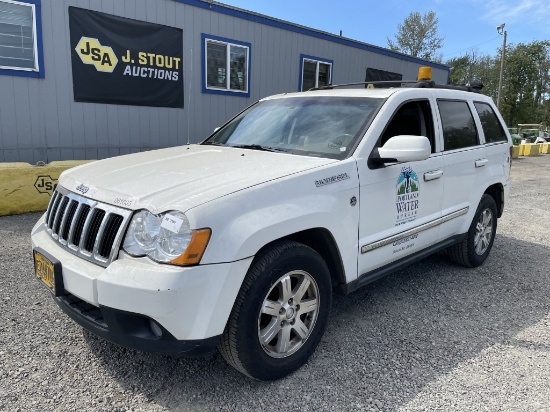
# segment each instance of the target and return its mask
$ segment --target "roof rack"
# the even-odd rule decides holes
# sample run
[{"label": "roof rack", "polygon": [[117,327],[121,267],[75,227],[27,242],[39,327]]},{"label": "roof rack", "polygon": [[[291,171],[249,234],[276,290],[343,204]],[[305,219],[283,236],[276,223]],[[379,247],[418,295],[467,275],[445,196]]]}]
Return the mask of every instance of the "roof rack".
[{"label": "roof rack", "polygon": [[431,67],[419,67],[418,80],[405,80],[369,81],[335,85],[329,84],[330,85],[309,89],[308,91],[326,90],[343,87],[363,85],[380,85],[388,87],[396,87],[395,85],[401,85],[397,87],[423,88],[432,88],[443,89],[458,90],[472,92],[478,92],[485,86],[480,82],[476,82],[469,85],[440,85],[431,80]]},{"label": "roof rack", "polygon": [[473,83],[469,85],[440,85],[431,80],[427,81],[414,81],[373,81],[350,83],[333,85],[331,84],[325,86],[309,89],[308,91],[328,90],[338,88],[362,85],[381,85],[390,88],[397,84],[402,84],[398,87],[402,87],[407,84],[409,88],[432,88],[441,89],[458,90],[472,92],[478,92],[485,86],[481,83]]}]

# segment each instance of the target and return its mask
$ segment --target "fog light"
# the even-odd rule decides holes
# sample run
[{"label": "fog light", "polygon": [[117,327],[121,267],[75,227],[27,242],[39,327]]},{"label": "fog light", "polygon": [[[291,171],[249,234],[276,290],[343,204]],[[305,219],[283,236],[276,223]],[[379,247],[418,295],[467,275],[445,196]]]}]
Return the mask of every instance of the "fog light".
[{"label": "fog light", "polygon": [[162,336],[162,330],[158,324],[155,321],[151,320],[150,321],[150,327],[155,336],[160,337]]}]

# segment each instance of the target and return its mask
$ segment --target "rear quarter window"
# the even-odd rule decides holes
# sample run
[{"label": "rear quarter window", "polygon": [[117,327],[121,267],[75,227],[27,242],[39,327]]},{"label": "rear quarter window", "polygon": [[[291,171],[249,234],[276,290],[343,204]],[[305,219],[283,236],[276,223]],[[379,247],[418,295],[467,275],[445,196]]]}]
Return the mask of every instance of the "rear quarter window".
[{"label": "rear quarter window", "polygon": [[474,105],[479,116],[482,127],[484,134],[486,143],[492,143],[506,141],[507,139],[506,135],[502,126],[494,111],[490,105],[486,103],[476,102]]}]

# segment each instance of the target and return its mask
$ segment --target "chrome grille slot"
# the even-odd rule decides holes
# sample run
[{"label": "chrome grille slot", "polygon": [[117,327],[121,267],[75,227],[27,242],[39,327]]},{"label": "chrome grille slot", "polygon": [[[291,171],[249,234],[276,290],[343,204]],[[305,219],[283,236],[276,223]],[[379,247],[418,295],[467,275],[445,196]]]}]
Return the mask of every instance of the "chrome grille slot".
[{"label": "chrome grille slot", "polygon": [[68,191],[62,187],[58,186],[51,199],[46,212],[45,223],[48,234],[64,249],[89,261],[105,267],[117,257],[119,248],[127,225],[132,214],[131,210],[124,209],[107,204],[98,202]]},{"label": "chrome grille slot", "polygon": [[80,204],[79,206],[79,210],[77,214],[77,218],[75,219],[75,223],[71,229],[72,233],[69,235],[70,241],[69,246],[74,245],[74,247],[78,248],[80,244],[83,228],[90,210],[90,205]]},{"label": "chrome grille slot", "polygon": [[65,214],[66,207],[69,201],[69,198],[65,197],[64,196],[61,200],[59,205],[57,211],[52,229],[52,234],[54,235],[58,235],[61,224]]},{"label": "chrome grille slot", "polygon": [[52,198],[49,203],[48,206],[46,213],[45,221],[47,222],[51,221],[49,220],[51,215],[52,207],[56,200],[59,195],[59,193],[58,192],[54,192],[52,196]]},{"label": "chrome grille slot", "polygon": [[121,216],[115,214],[111,214],[104,220],[105,224],[100,237],[97,252],[98,255],[105,259],[108,258],[114,242],[121,227],[123,220]]},{"label": "chrome grille slot", "polygon": [[69,231],[71,227],[75,214],[76,210],[78,206],[78,202],[75,200],[71,200],[68,206],[62,223],[60,233],[60,237],[59,235],[61,241],[66,243],[68,239]]},{"label": "chrome grille slot", "polygon": [[92,212],[89,217],[89,221],[87,225],[87,230],[83,237],[84,242],[81,246],[84,250],[91,253],[94,249],[94,246],[97,240],[99,230],[102,222],[105,215],[105,211],[96,208]]},{"label": "chrome grille slot", "polygon": [[53,223],[56,216],[58,206],[62,196],[60,195],[56,192],[56,196],[52,197],[51,202],[50,200],[51,206],[50,204],[51,208],[49,207],[50,211],[50,215],[47,221],[47,227],[51,229]]}]

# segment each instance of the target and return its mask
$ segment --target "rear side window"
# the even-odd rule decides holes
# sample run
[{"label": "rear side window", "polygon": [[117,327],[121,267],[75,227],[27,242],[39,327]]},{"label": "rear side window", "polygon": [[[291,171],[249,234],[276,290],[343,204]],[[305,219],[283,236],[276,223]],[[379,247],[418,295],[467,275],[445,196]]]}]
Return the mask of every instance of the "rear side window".
[{"label": "rear side window", "polygon": [[479,144],[478,134],[475,125],[473,117],[468,105],[466,101],[454,101],[438,100],[438,105],[442,123],[444,143],[444,149],[445,151],[475,146]]},{"label": "rear side window", "polygon": [[489,104],[485,103],[476,102],[474,103],[475,107],[480,119],[485,137],[485,142],[490,143],[506,141],[507,139],[503,128],[495,113],[492,108]]}]

